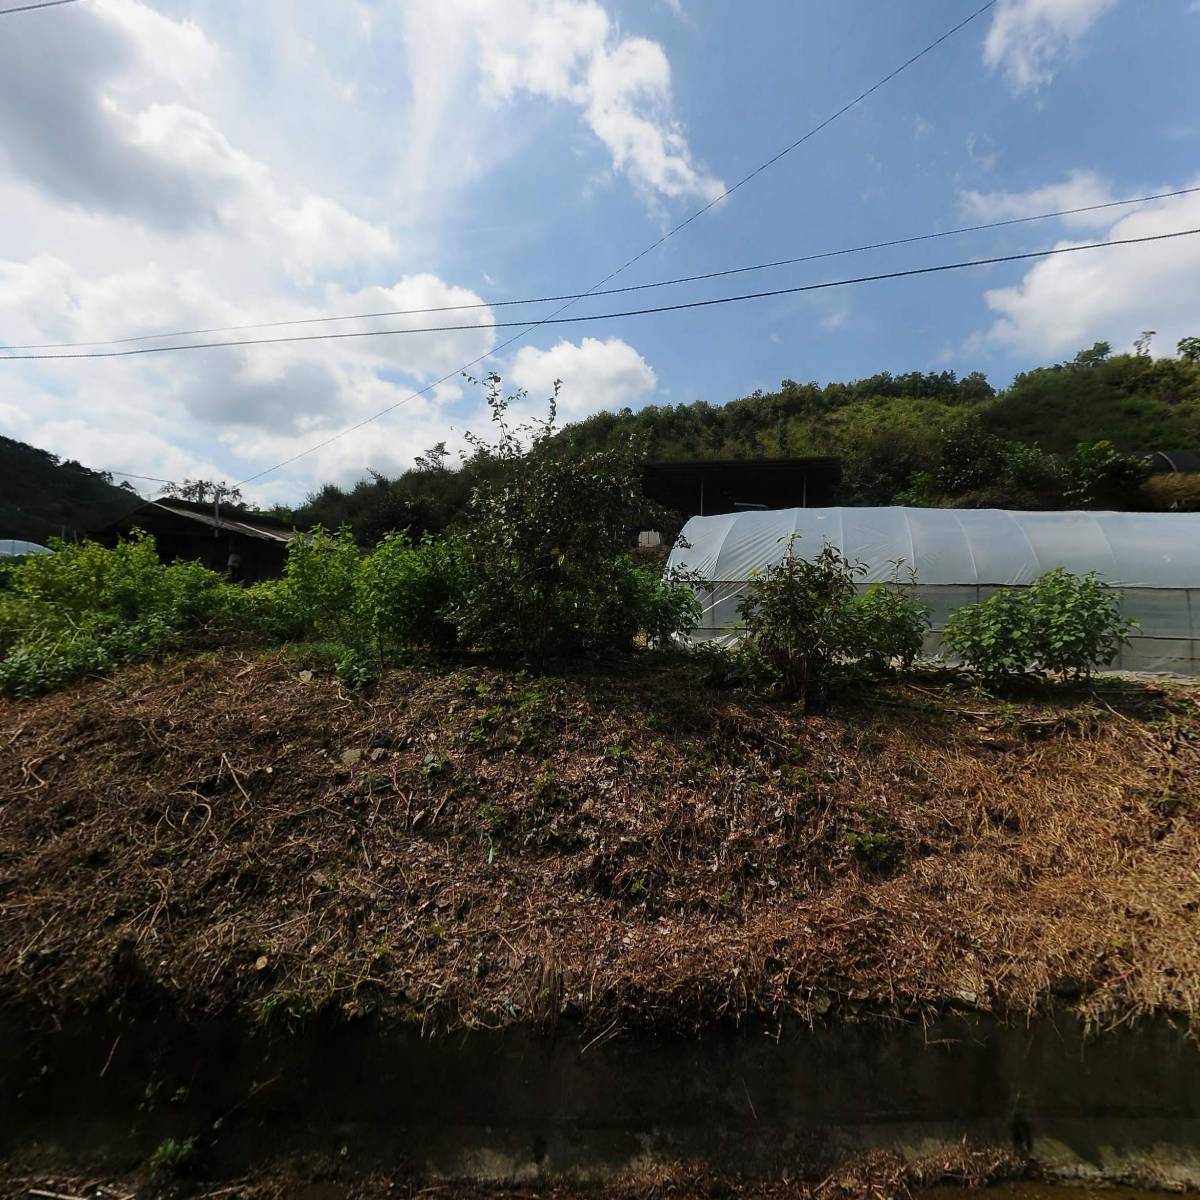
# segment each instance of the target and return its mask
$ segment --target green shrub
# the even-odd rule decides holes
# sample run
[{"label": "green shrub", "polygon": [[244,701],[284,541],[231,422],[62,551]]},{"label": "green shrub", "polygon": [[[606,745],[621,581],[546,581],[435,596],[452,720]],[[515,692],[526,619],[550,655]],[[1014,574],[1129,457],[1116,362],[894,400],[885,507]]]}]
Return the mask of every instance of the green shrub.
[{"label": "green shrub", "polygon": [[783,560],[750,580],[740,611],[746,630],[743,654],[754,673],[771,681],[786,697],[802,701],[806,707],[818,707],[837,680],[853,676],[878,675],[890,670],[895,659],[909,665],[919,651],[930,610],[902,588],[873,585],[860,595],[855,580],[865,572],[864,565],[851,562],[827,542],[812,560],[797,556],[793,539]]},{"label": "green shrub", "polygon": [[552,656],[627,647],[639,631],[658,641],[693,619],[693,605],[681,583],[639,577],[626,552],[630,530],[638,528],[649,512],[631,445],[567,458],[553,442],[555,399],[550,400],[550,416],[513,429],[505,418],[511,398],[503,395],[498,375],[485,380],[485,394],[499,438],[493,446],[473,436],[474,463],[483,478],[472,494],[462,537],[462,592],[455,607],[461,640],[484,649],[515,652],[540,661]]},{"label": "green shrub", "polygon": [[690,634],[700,622],[701,605],[690,579],[684,572],[672,571],[664,574],[658,570],[638,564],[627,556],[617,561],[618,599],[616,610],[624,627],[615,631],[614,640],[619,644],[628,644],[640,634],[651,647],[666,645],[676,636]]},{"label": "green shrub", "polygon": [[1068,507],[1127,509],[1141,507],[1140,489],[1149,476],[1149,467],[1144,458],[1120,453],[1110,441],[1103,440],[1091,444],[1079,443],[1064,463],[1065,485],[1063,494],[1065,503]]},{"label": "green shrub", "polygon": [[873,676],[885,675],[896,661],[904,668],[910,667],[921,651],[925,634],[929,627],[930,609],[911,594],[911,590],[898,583],[889,587],[876,582],[858,595],[852,610],[854,628],[853,647],[859,672]]},{"label": "green shrub", "polygon": [[164,1182],[184,1177],[191,1173],[196,1166],[198,1156],[196,1139],[192,1137],[181,1140],[169,1137],[160,1142],[151,1155],[147,1163],[151,1177],[157,1181]]},{"label": "green shrub", "polygon": [[421,645],[444,648],[454,645],[457,633],[451,609],[462,589],[461,553],[457,541],[435,539],[427,535],[415,543],[404,533],[386,535],[362,563],[358,604],[360,614],[378,645]]},{"label": "green shrub", "polygon": [[361,553],[347,527],[333,533],[317,526],[307,537],[294,539],[289,544],[283,584],[281,591],[288,617],[308,633],[349,643],[361,640],[363,633],[358,605],[362,565]]},{"label": "green shrub", "polygon": [[[345,648],[339,673],[347,682],[362,683],[374,676],[389,649],[417,645],[445,648],[454,644],[457,632],[451,609],[461,589],[461,554],[456,542],[425,538],[415,543],[403,533],[387,534],[373,551],[361,552],[348,528],[333,532],[318,528],[305,540],[291,543],[284,581],[273,591],[264,591],[261,599],[268,621],[272,601],[283,611],[275,623],[275,631],[295,637],[333,640]],[[373,655],[375,663],[368,671],[365,663]]]},{"label": "green shrub", "polygon": [[1120,616],[1120,595],[1092,574],[1077,577],[1059,567],[1047,573],[1026,589],[999,589],[983,602],[957,610],[948,621],[943,635],[947,648],[988,682],[997,682],[1020,673],[1045,672],[1081,679],[1111,661],[1136,624]]},{"label": "green shrub", "polygon": [[1121,599],[1119,593],[1099,580],[1094,573],[1076,577],[1059,567],[1041,576],[1024,596],[1028,622],[1029,649],[1035,669],[1077,679],[1089,676],[1094,668],[1109,664],[1137,624],[1121,616]]},{"label": "green shrub", "polygon": [[999,589],[981,603],[968,605],[956,610],[947,621],[943,635],[944,645],[967,666],[979,673],[985,681],[992,682],[1029,669],[1031,662],[1027,619],[1023,593],[1013,589]]},{"label": "green shrub", "polygon": [[165,650],[204,633],[222,633],[242,627],[247,616],[241,590],[199,564],[183,562],[165,566],[158,559],[152,538],[139,532],[110,550],[95,543],[53,542],[54,554],[29,556],[12,571],[0,603],[0,693],[28,697],[60,686],[84,673],[108,670],[121,663]]}]

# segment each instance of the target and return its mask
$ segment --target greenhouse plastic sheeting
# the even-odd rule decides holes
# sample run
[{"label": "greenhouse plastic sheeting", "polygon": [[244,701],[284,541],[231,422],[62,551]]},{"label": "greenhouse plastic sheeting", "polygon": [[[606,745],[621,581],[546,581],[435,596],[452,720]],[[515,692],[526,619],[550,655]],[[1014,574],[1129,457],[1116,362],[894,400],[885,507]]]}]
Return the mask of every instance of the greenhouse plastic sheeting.
[{"label": "greenhouse plastic sheeting", "polygon": [[916,572],[918,594],[934,611],[926,651],[937,653],[946,618],[959,606],[980,601],[998,587],[1026,586],[1056,566],[1077,574],[1092,572],[1122,592],[1123,611],[1141,625],[1113,665],[1129,669],[1200,673],[1200,514],[1089,512],[1026,512],[889,507],[805,509],[743,512],[690,519],[668,565],[697,572],[707,583],[699,590],[705,615],[693,640],[733,640],[740,632],[739,606],[749,577],[784,558],[790,542],[801,556],[812,556],[827,541],[851,560],[865,564],[864,583],[906,580],[909,568]]},{"label": "greenhouse plastic sheeting", "polygon": [[0,539],[0,556],[4,557],[15,556],[25,556],[35,554],[49,554],[53,552],[47,547],[37,543],[16,539]]}]

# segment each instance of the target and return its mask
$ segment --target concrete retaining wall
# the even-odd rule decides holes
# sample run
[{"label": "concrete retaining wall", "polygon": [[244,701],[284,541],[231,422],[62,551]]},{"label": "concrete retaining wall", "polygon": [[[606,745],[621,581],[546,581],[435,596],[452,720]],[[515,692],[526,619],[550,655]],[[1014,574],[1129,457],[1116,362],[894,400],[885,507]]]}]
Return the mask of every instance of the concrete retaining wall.
[{"label": "concrete retaining wall", "polygon": [[112,1169],[138,1164],[165,1136],[200,1138],[218,1169],[238,1170],[298,1153],[347,1151],[358,1165],[411,1166],[428,1176],[602,1178],[623,1167],[693,1159],[752,1176],[821,1171],[849,1153],[882,1146],[917,1155],[967,1139],[1026,1151],[1052,1175],[1080,1178],[1156,1177],[1165,1182],[1200,1184],[1200,1049],[1181,1024],[1164,1018],[1087,1039],[1074,1018],[1064,1015],[1019,1028],[968,1015],[951,1015],[930,1026],[861,1024],[750,1029],[689,1039],[640,1036],[592,1044],[567,1025],[551,1036],[520,1028],[425,1041],[410,1029],[375,1021],[309,1025],[301,1032],[268,1036],[225,1021],[191,1027],[162,1019],[101,1020],[56,1033],[30,1032],[12,1013],[0,1018],[0,1154],[33,1148],[76,1161],[102,1159]]}]

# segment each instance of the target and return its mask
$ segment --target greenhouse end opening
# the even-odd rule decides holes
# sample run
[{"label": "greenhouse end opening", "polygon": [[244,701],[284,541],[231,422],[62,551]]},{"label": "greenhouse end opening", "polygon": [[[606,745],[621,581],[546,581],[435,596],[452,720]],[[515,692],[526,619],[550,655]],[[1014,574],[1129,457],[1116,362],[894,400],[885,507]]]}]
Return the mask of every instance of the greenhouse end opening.
[{"label": "greenhouse end opening", "polygon": [[866,568],[860,583],[906,581],[910,569],[916,574],[915,594],[933,609],[924,652],[930,657],[941,657],[943,632],[949,615],[965,605],[981,602],[998,589],[1026,587],[1054,567],[1079,575],[1091,573],[1120,592],[1123,614],[1138,624],[1108,669],[1200,675],[1200,514],[1062,511],[1033,512],[882,507],[846,508],[834,507],[749,511],[690,518],[668,560],[668,568],[695,572],[704,615],[690,641],[733,643],[744,630],[739,612],[749,579],[781,561],[790,549],[807,558],[826,542]]}]

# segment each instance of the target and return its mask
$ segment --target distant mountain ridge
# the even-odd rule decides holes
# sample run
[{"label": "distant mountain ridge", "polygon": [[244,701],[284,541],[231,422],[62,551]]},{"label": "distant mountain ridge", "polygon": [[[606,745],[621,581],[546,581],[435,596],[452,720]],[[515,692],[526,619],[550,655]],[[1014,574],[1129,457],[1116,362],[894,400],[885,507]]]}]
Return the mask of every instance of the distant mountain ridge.
[{"label": "distant mountain ridge", "polygon": [[[1193,475],[1187,494],[1146,493],[1140,456],[1149,451],[1200,448],[1200,343],[1185,338],[1177,358],[1113,353],[1107,343],[1098,343],[1070,360],[1022,373],[1005,389],[997,392],[982,373],[928,372],[882,373],[850,382],[806,383],[784,380],[779,388],[715,404],[707,401],[600,412],[560,429],[553,442],[565,454],[580,454],[617,445],[632,437],[649,461],[668,462],[834,456],[843,464],[838,503],[853,505],[909,504],[1030,509],[1197,507],[1200,490]],[[370,544],[392,529],[437,532],[461,517],[483,467],[472,461],[457,471],[443,468],[440,457],[425,455],[412,470],[390,479],[375,472],[348,490],[329,484],[311,495],[295,515],[305,524],[350,525],[359,540]]]}]

